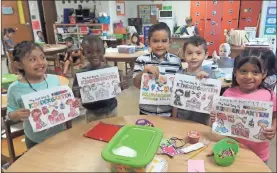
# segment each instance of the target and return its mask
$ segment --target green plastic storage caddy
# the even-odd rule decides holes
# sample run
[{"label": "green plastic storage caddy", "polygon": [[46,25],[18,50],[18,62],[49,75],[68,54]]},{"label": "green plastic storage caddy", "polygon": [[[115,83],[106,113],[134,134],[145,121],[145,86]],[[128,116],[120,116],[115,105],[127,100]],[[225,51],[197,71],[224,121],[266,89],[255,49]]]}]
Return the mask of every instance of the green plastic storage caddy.
[{"label": "green plastic storage caddy", "polygon": [[[160,142],[163,136],[162,130],[157,128],[152,127],[131,125],[127,125],[122,127],[111,140],[104,148],[102,152],[102,158],[107,162],[111,172],[145,172],[146,167],[153,159],[159,147]],[[122,148],[122,147],[129,148],[136,154],[132,156],[130,156],[119,154],[115,154],[115,150]]]}]

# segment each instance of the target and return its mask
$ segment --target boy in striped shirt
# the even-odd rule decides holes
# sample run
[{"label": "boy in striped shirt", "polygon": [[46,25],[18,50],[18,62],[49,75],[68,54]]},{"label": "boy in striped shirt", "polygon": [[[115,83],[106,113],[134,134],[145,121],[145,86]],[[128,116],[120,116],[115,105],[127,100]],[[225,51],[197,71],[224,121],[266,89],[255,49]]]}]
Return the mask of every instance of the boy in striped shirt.
[{"label": "boy in striped shirt", "polygon": [[[160,72],[167,74],[174,74],[183,70],[182,67],[180,58],[175,55],[168,53],[169,45],[171,37],[171,33],[169,27],[164,23],[161,22],[151,26],[149,29],[148,37],[149,45],[152,50],[151,54],[148,54],[138,57],[135,63],[133,78],[134,78],[134,86],[140,89],[141,82],[141,78],[144,73],[152,73],[155,77],[159,77]],[[140,104],[139,106],[140,110],[140,114],[145,115],[154,115],[167,116],[167,117],[171,116],[172,106],[156,105],[150,105]]]}]

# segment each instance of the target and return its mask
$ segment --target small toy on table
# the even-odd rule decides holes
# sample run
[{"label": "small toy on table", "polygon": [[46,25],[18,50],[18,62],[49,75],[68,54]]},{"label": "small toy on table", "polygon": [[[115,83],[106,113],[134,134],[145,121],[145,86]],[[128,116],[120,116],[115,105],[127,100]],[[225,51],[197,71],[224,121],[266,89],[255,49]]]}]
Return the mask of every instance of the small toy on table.
[{"label": "small toy on table", "polygon": [[190,144],[194,144],[199,142],[200,137],[200,133],[196,131],[190,131],[189,133],[188,131],[187,138],[188,136],[188,141]]},{"label": "small toy on table", "polygon": [[136,121],[136,125],[147,126],[154,127],[153,123],[152,123],[149,121],[145,119],[139,119]]}]

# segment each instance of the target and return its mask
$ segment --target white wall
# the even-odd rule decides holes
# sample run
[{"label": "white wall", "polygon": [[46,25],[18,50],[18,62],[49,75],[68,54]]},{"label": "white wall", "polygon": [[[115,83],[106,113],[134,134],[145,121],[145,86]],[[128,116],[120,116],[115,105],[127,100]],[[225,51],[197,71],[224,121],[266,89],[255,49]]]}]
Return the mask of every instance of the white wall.
[{"label": "white wall", "polygon": [[[35,41],[38,41],[36,35],[37,37],[37,33],[35,32],[40,31],[41,31],[41,23],[39,13],[37,1],[28,1],[29,5],[29,8],[31,21],[36,20],[38,20],[40,24],[40,30],[37,30],[33,29],[33,34]],[[36,18],[37,19],[32,19],[32,16],[35,16]]]},{"label": "white wall", "polygon": [[150,1],[128,1],[128,6],[129,8],[127,9],[128,17],[129,18],[139,17],[137,15],[137,5],[141,5],[156,4],[168,5],[172,6],[172,9],[176,18],[177,25],[185,25],[185,17],[191,16],[190,15],[190,1],[153,1],[153,2],[149,0]]}]

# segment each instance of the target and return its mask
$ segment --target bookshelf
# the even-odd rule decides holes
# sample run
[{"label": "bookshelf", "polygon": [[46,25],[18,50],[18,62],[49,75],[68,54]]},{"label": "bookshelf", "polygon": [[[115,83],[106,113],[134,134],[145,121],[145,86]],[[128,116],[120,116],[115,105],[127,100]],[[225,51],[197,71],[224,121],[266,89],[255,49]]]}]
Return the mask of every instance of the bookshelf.
[{"label": "bookshelf", "polygon": [[74,41],[74,45],[75,45],[80,48],[80,43],[82,42],[82,38],[89,33],[89,30],[93,35],[97,35],[102,36],[104,31],[103,24],[62,24],[58,23],[60,24],[53,24],[54,31],[55,35],[56,44],[65,44],[65,39],[68,37],[72,37]]}]

